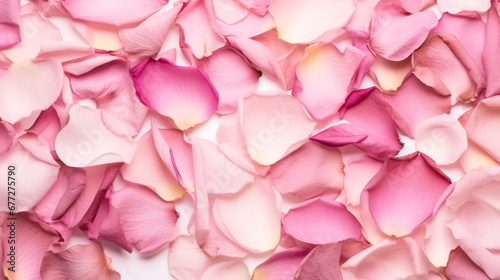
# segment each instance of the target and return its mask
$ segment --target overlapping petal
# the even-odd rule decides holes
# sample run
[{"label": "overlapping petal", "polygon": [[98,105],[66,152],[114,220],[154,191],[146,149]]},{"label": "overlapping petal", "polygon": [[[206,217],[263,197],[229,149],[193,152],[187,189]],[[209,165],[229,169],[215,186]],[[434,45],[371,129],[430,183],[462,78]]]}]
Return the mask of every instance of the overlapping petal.
[{"label": "overlapping petal", "polygon": [[20,0],[10,1],[5,0],[0,3],[0,32],[2,35],[2,39],[0,39],[0,49],[5,49],[13,46],[21,41],[20,29],[19,25],[20,15]]},{"label": "overlapping petal", "polygon": [[310,250],[303,248],[299,248],[297,247],[274,253],[265,261],[255,268],[252,277],[253,280],[287,280],[293,278],[302,261],[308,254]]}]

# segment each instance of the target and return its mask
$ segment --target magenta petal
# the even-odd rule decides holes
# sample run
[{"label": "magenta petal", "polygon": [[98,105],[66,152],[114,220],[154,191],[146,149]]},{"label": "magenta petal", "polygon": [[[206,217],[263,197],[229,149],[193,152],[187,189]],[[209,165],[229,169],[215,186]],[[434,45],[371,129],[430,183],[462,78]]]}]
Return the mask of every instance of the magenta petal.
[{"label": "magenta petal", "polygon": [[318,246],[311,251],[303,260],[295,275],[294,280],[315,280],[322,279],[340,280],[342,277],[339,266],[342,250],[342,243],[330,243]]},{"label": "magenta petal", "polygon": [[256,267],[254,270],[252,278],[254,280],[289,280],[293,278],[302,261],[306,256],[309,252],[309,250],[302,248],[294,248],[275,253],[265,261]]},{"label": "magenta petal", "polygon": [[206,74],[202,71],[195,68],[178,66],[165,59],[158,60],[148,59],[143,62],[131,70],[131,72],[137,93],[141,101],[146,105],[151,107],[163,115],[171,118],[179,129],[185,130],[207,120],[217,108],[219,97],[217,92]]},{"label": "magenta petal", "polygon": [[457,247],[455,250],[451,251],[448,263],[444,271],[445,271],[446,277],[451,280],[465,280],[469,279],[486,280],[491,279],[484,272],[481,268],[474,263],[460,247]]},{"label": "magenta petal", "polygon": [[19,25],[20,17],[20,0],[4,0],[0,2],[0,33],[2,36],[0,40],[0,50],[8,48],[15,45],[21,41],[20,29]]},{"label": "magenta petal", "polygon": [[387,160],[381,170],[370,181],[365,188],[362,197],[362,206],[366,207],[366,201],[369,205],[370,211],[374,219],[382,231],[388,235],[403,236],[409,234],[421,223],[433,215],[435,209],[452,190],[451,180],[438,168],[435,162],[426,155],[415,152],[415,153],[405,156]]},{"label": "magenta petal", "polygon": [[290,209],[288,213],[283,218],[283,231],[300,241],[312,244],[323,244],[341,241],[350,238],[361,238],[361,228],[359,223],[355,217],[348,211],[344,205],[336,201],[322,198],[316,198],[300,204]]}]

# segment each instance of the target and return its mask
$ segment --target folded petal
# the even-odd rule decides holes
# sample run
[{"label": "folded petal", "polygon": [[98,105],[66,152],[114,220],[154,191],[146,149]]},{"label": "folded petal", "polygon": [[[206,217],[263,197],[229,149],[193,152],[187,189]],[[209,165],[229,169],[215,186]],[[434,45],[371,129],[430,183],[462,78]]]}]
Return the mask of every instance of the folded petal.
[{"label": "folded petal", "polygon": [[187,129],[207,120],[217,108],[219,97],[217,92],[205,72],[195,68],[177,66],[164,58],[157,61],[150,59],[143,62],[131,70],[131,72],[136,90],[140,100],[146,105],[151,107],[161,114],[172,119],[177,127],[182,130]]},{"label": "folded petal", "polygon": [[341,241],[350,238],[355,238],[359,239],[361,236],[361,229],[359,223],[353,215],[348,211],[344,205],[336,201],[323,198],[316,198],[294,206],[283,218],[283,228],[284,232],[300,241],[312,244],[323,244]]},{"label": "folded petal", "polygon": [[366,139],[368,136],[358,129],[349,124],[343,123],[331,126],[311,137],[310,139],[329,146],[332,147],[341,147],[346,145],[355,143],[359,143]]},{"label": "folded petal", "polygon": [[140,254],[154,251],[163,246],[173,241],[178,236],[178,230],[176,226],[176,222],[178,218],[178,214],[173,203],[164,201],[154,192],[146,187],[138,186],[128,186],[112,194],[110,199],[111,205],[117,209],[121,225],[128,241],[139,249]]},{"label": "folded petal", "polygon": [[238,244],[251,251],[256,252],[265,252],[274,249],[278,244],[281,232],[279,196],[271,188],[267,179],[257,177],[255,182],[249,185],[237,194],[216,197],[214,202],[213,211],[214,219],[217,225],[225,235]]},{"label": "folded petal", "polygon": [[318,0],[309,1],[301,0],[285,1],[287,0],[273,0],[269,6],[269,12],[274,18],[280,38],[286,41],[294,44],[299,43],[307,43],[315,40],[326,32],[339,30],[348,22],[355,10],[355,3],[351,0],[330,1]]},{"label": "folded petal", "polygon": [[267,260],[260,264],[254,269],[252,277],[253,280],[288,280],[293,278],[302,261],[308,254],[310,250],[303,248],[297,247],[278,252],[270,256]]},{"label": "folded petal", "polygon": [[281,160],[271,166],[270,173],[273,188],[284,194],[290,193],[298,197],[305,199],[310,199],[324,194],[328,194],[338,196],[342,189],[344,176],[343,171],[344,166],[340,152],[337,148],[332,148],[312,141],[308,141],[298,149]]},{"label": "folded petal", "polygon": [[491,7],[490,1],[484,0],[480,0],[472,2],[464,0],[455,1],[449,0],[437,0],[438,8],[443,12],[448,12],[454,14],[461,13],[459,12],[470,11],[485,12]]},{"label": "folded petal", "polygon": [[215,51],[210,57],[204,58],[197,62],[197,66],[201,69],[206,72],[213,83],[219,94],[219,103],[217,109],[218,112],[224,114],[232,112],[236,110],[238,105],[239,99],[247,97],[257,91],[259,80],[261,73],[249,65],[245,57],[239,52],[232,48],[225,47]]},{"label": "folded petal", "polygon": [[110,264],[112,260],[107,256],[106,256],[100,243],[94,242],[88,245],[75,245],[61,252],[56,253],[52,251],[48,251],[45,255],[42,262],[40,273],[43,279],[88,279],[111,280],[120,280],[120,275],[118,272],[114,271]]},{"label": "folded petal", "polygon": [[316,123],[311,118],[299,100],[284,94],[277,94],[275,95],[253,95],[240,101],[239,110],[240,122],[249,155],[257,162],[264,165],[270,165],[292,152],[302,145],[308,138],[312,130]]},{"label": "folded petal", "polygon": [[450,257],[447,265],[444,271],[447,278],[451,280],[464,280],[469,279],[486,280],[491,279],[484,272],[481,268],[474,263],[460,247],[458,247],[450,253]]},{"label": "folded petal", "polygon": [[[381,170],[372,178],[363,191],[362,196],[367,197],[370,211],[374,219],[382,231],[388,235],[403,236],[409,234],[420,224],[433,215],[434,211],[452,191],[453,187],[450,180],[437,166],[435,162],[426,155],[415,152],[415,153],[405,156],[387,160]],[[363,208],[367,206],[362,203]]]},{"label": "folded petal", "polygon": [[344,190],[347,204],[358,206],[360,202],[361,193],[370,180],[376,175],[383,166],[383,162],[374,159],[366,156],[362,156],[358,157],[349,159],[346,164],[344,170],[345,175],[344,184]]},{"label": "folded petal", "polygon": [[486,97],[492,96],[496,94],[500,91],[500,81],[494,77],[496,77],[500,74],[500,58],[495,55],[500,49],[500,21],[498,12],[500,7],[499,3],[493,2],[494,3],[487,13],[486,31],[484,45],[484,51],[482,55],[484,66],[486,81]]},{"label": "folded petal", "polygon": [[57,99],[61,92],[63,83],[63,70],[60,63],[53,60],[39,61],[27,60],[12,64],[9,68],[0,78],[0,98],[2,101],[0,105],[0,118],[13,124],[24,118],[28,117],[33,113],[37,113],[50,107]]},{"label": "folded petal", "polygon": [[405,59],[424,42],[430,30],[438,24],[438,19],[436,15],[433,11],[429,10],[412,14],[408,13],[397,1],[387,0],[379,2],[374,10],[371,26],[371,33],[369,43],[372,50],[377,54],[389,60],[400,61]]},{"label": "folded petal", "polygon": [[58,156],[66,165],[74,167],[84,167],[103,164],[119,162],[125,162],[130,163],[134,155],[136,147],[135,143],[123,136],[120,136],[109,130],[104,124],[101,115],[101,110],[93,109],[78,105],[73,105],[69,111],[70,119],[68,124],[57,135],[55,148]]},{"label": "folded petal", "polygon": [[481,70],[455,36],[451,35],[434,33],[429,36],[426,41],[414,54],[412,58],[412,62],[415,76],[427,85],[433,88],[442,95],[451,95],[451,99],[452,105],[458,102],[467,102],[474,99],[484,88],[486,82],[483,74]]},{"label": "folded petal", "polygon": [[13,46],[20,42],[21,40],[19,23],[20,19],[20,0],[13,1],[5,0],[0,2],[0,33],[2,34],[2,38],[0,40],[0,49],[5,49]]},{"label": "folded petal", "polygon": [[150,187],[156,191],[160,197],[167,201],[172,201],[181,197],[184,193],[184,189],[179,185],[174,176],[164,164],[156,149],[152,132],[149,131],[137,141],[137,148],[134,156],[132,160],[129,164],[124,164],[121,169],[121,174],[125,180]]},{"label": "folded petal", "polygon": [[322,245],[316,247],[304,258],[297,271],[294,280],[334,279],[343,279],[339,267],[342,248],[342,243],[330,243]]},{"label": "folded petal", "polygon": [[85,21],[107,24],[115,26],[121,26],[136,23],[143,20],[161,8],[168,3],[168,0],[154,0],[136,1],[132,0],[122,1],[115,0],[111,1],[103,2],[96,0],[81,1],[73,0],[68,0],[63,2],[63,7],[73,18]]},{"label": "folded petal", "polygon": [[307,56],[297,64],[296,76],[297,75],[292,93],[295,96],[304,104],[312,116],[317,119],[323,119],[336,114],[338,110],[344,103],[347,96],[351,91],[353,86],[354,78],[365,56],[361,51],[354,47],[348,46],[342,53],[334,44],[327,44],[320,46],[311,46],[306,49]]}]

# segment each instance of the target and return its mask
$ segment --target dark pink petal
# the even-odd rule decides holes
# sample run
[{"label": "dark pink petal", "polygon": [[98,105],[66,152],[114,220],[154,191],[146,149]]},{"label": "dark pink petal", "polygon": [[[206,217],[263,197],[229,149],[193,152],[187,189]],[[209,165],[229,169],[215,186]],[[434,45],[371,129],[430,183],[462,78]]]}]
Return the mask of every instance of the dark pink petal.
[{"label": "dark pink petal", "polygon": [[329,279],[334,280],[341,280],[342,276],[339,268],[342,249],[342,243],[330,243],[318,246],[311,251],[303,260],[295,275],[295,280],[325,280]]},{"label": "dark pink petal", "polygon": [[338,109],[343,105],[346,98],[351,91],[355,80],[354,78],[362,61],[366,56],[361,51],[354,47],[347,47],[342,53],[334,44],[326,44],[321,46],[311,46],[306,49],[306,57],[298,63],[296,72],[297,78],[295,82],[292,94],[302,101],[312,116],[317,119],[324,119],[337,113]]},{"label": "dark pink petal", "polygon": [[50,148],[50,152],[55,152],[55,140],[57,135],[61,129],[61,123],[56,111],[53,107],[49,107],[49,108],[41,113],[33,125],[28,131],[37,135],[39,140],[43,141],[48,143]]},{"label": "dark pink petal", "polygon": [[481,70],[472,57],[460,43],[454,35],[438,34],[433,33],[429,36],[424,44],[413,55],[412,61],[415,76],[427,85],[433,88],[442,95],[451,95],[452,101],[452,105],[458,102],[467,102],[474,99],[485,87],[486,80]]},{"label": "dark pink petal", "polygon": [[20,0],[2,0],[0,3],[0,33],[2,36],[0,40],[0,49],[5,49],[13,46],[20,42],[21,40],[19,23],[20,19]]},{"label": "dark pink petal", "polygon": [[93,242],[88,245],[75,245],[61,252],[48,251],[45,255],[42,262],[40,273],[43,279],[73,279],[77,280],[82,279],[119,280],[121,275],[110,266],[111,260],[108,256],[106,256],[100,243]]},{"label": "dark pink petal", "polygon": [[178,66],[165,59],[158,60],[148,59],[143,62],[131,70],[131,72],[136,90],[140,100],[146,105],[151,107],[161,114],[172,119],[177,127],[183,130],[187,129],[207,120],[217,108],[219,98],[217,92],[206,74],[202,71],[196,68],[184,67]]},{"label": "dark pink petal", "polygon": [[486,91],[485,95],[488,97],[500,93],[500,82],[497,78],[500,72],[500,58],[496,54],[500,49],[500,21],[498,12],[500,7],[497,2],[493,2],[492,6],[488,13],[486,25],[486,32],[485,37],[483,58],[486,80]]},{"label": "dark pink petal", "polygon": [[178,218],[178,214],[173,203],[164,201],[154,192],[146,187],[132,186],[128,186],[123,189],[116,192],[111,196],[110,202],[113,207],[117,209],[121,225],[128,241],[139,249],[140,253],[152,252],[174,240],[178,233],[176,222]]},{"label": "dark pink petal", "polygon": [[460,247],[457,247],[455,250],[451,251],[449,260],[445,270],[446,277],[451,280],[463,280],[472,279],[483,280],[487,280],[491,279],[484,272],[481,268],[474,263]]},{"label": "dark pink petal", "polygon": [[329,146],[334,147],[341,147],[346,145],[355,143],[359,143],[366,139],[369,136],[365,134],[361,131],[349,124],[343,123],[341,124],[335,125],[328,128],[311,137],[310,139]]},{"label": "dark pink petal", "polygon": [[412,14],[408,13],[397,1],[385,0],[378,3],[374,11],[371,26],[371,34],[369,44],[372,50],[377,54],[389,60],[400,61],[406,58],[424,42],[430,30],[437,25],[438,19],[434,12],[429,10]]},{"label": "dark pink petal", "polygon": [[343,164],[341,155],[338,149],[329,147],[309,140],[308,142],[295,151],[271,166],[269,175],[272,181],[272,186],[282,194],[286,194],[290,193],[298,197],[305,199],[310,199],[323,194],[328,194],[336,196],[341,192],[343,184]]},{"label": "dark pink petal", "polygon": [[435,209],[439,206],[452,190],[451,180],[438,168],[435,162],[426,155],[415,152],[415,153],[405,156],[387,160],[382,168],[370,181],[365,188],[362,194],[362,206],[367,207],[366,203],[368,203],[371,214],[382,231],[388,235],[403,236],[409,234],[420,224],[433,215]]},{"label": "dark pink petal", "polygon": [[295,248],[289,249],[275,253],[265,261],[259,265],[254,269],[252,279],[255,280],[289,280],[293,278],[302,261],[308,254],[309,250],[302,248]]},{"label": "dark pink petal", "polygon": [[63,2],[63,7],[73,18],[93,22],[107,24],[115,26],[121,26],[138,22],[143,20],[161,8],[168,3],[168,0],[150,0],[140,1],[128,0],[124,1],[114,0],[103,3],[97,0],[77,1],[79,0],[67,0]]},{"label": "dark pink petal", "polygon": [[359,223],[355,217],[348,211],[344,205],[336,201],[323,198],[314,198],[291,208],[287,214],[283,218],[283,230],[289,235],[300,241],[312,244],[323,244],[341,241],[350,238],[355,238],[359,239],[361,236],[361,228]]},{"label": "dark pink petal", "polygon": [[261,73],[249,65],[246,59],[243,55],[233,48],[223,48],[216,51],[208,58],[204,58],[197,62],[197,66],[208,74],[215,87],[219,93],[219,102],[217,110],[219,113],[226,114],[237,110],[239,99],[247,97],[257,91],[259,80]]},{"label": "dark pink petal", "polygon": [[440,10],[444,12],[448,12],[454,14],[460,13],[465,11],[469,11],[486,12],[490,7],[490,1],[486,0],[469,1],[463,0],[456,1],[448,0],[437,0],[437,3]]}]

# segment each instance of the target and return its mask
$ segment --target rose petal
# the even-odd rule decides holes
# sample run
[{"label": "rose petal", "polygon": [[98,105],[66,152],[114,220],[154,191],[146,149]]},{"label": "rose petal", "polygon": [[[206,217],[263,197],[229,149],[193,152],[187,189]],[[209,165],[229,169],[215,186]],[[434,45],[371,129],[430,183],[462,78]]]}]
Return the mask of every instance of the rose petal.
[{"label": "rose petal", "polygon": [[484,272],[481,268],[474,263],[460,247],[458,247],[450,253],[450,257],[447,265],[444,270],[447,278],[451,280],[464,280],[469,279],[486,280],[491,279]]},{"label": "rose petal", "polygon": [[212,260],[203,251],[198,245],[194,237],[185,235],[181,235],[174,240],[169,246],[168,263],[169,269],[169,273],[177,279],[199,279],[205,270],[212,264]]},{"label": "rose petal", "polygon": [[309,252],[309,250],[302,248],[294,248],[275,253],[265,261],[256,267],[253,272],[252,279],[255,280],[288,280],[293,278],[299,266],[304,258]]},{"label": "rose petal", "polygon": [[45,255],[42,262],[40,273],[43,279],[57,279],[61,278],[80,279],[120,280],[120,274],[110,267],[111,259],[105,255],[102,247],[98,242],[93,242],[88,245],[75,245],[59,253],[55,253],[52,251],[48,251]]},{"label": "rose petal", "polygon": [[353,215],[346,209],[344,205],[333,200],[329,200],[322,198],[316,198],[294,206],[283,218],[283,230],[289,235],[300,241],[312,244],[323,244],[341,241],[350,238],[361,238],[361,229],[359,223]]},{"label": "rose petal", "polygon": [[232,25],[239,22],[245,18],[249,13],[249,9],[238,0],[211,0],[205,3],[208,6],[213,7],[216,18],[226,24]]},{"label": "rose petal", "polygon": [[203,71],[195,68],[177,66],[164,58],[157,61],[150,59],[143,62],[139,65],[131,70],[132,75],[137,94],[144,104],[153,108],[161,114],[172,119],[177,127],[182,130],[187,129],[207,120],[212,115],[216,108],[219,100],[218,94],[208,77]]},{"label": "rose petal", "polygon": [[122,49],[123,45],[119,36],[120,27],[104,24],[94,23],[83,21],[71,21],[72,25],[85,40],[89,45],[98,50],[111,51],[117,51]]},{"label": "rose petal", "polygon": [[346,145],[355,143],[359,143],[366,139],[369,135],[364,134],[363,131],[357,129],[351,125],[344,123],[343,123],[329,127],[326,129],[311,137],[310,139],[329,146],[332,147],[341,147]]},{"label": "rose petal", "polygon": [[373,63],[370,68],[369,74],[380,86],[382,90],[389,91],[394,91],[398,89],[406,78],[411,74],[412,68],[411,62],[411,58],[409,57],[401,61],[394,61],[388,60],[380,56],[375,56]]},{"label": "rose petal", "polygon": [[1,120],[0,125],[0,156],[1,156],[5,153],[10,150],[14,143],[14,138],[16,137],[16,133],[13,126],[7,122]]},{"label": "rose petal", "polygon": [[299,0],[288,1],[284,0],[273,0],[269,6],[269,12],[273,17],[276,23],[277,29],[279,33],[279,38],[294,44],[311,42],[317,39],[326,32],[339,30],[348,22],[355,9],[355,5],[353,1],[349,0],[333,1],[315,0],[311,1]]},{"label": "rose petal", "polygon": [[500,21],[498,11],[500,7],[495,1],[493,6],[489,10],[487,15],[486,30],[484,45],[484,51],[482,54],[484,65],[486,80],[486,91],[485,95],[488,97],[492,96],[496,94],[500,91],[500,82],[493,77],[497,77],[500,70],[500,62],[498,56],[494,55],[500,48]]},{"label": "rose petal", "polygon": [[0,2],[0,32],[2,35],[0,42],[0,49],[5,49],[13,46],[21,42],[20,29],[19,25],[20,17],[20,0],[12,1],[5,0]]},{"label": "rose petal", "polygon": [[344,188],[346,200],[347,204],[358,206],[360,202],[361,193],[370,180],[377,174],[382,167],[383,163],[377,160],[364,156],[352,158],[346,163],[344,170],[345,175],[344,184]]},{"label": "rose petal", "polygon": [[245,263],[238,261],[227,261],[223,262],[219,262],[209,267],[203,274],[199,280],[210,280],[214,279],[227,280],[231,280],[235,279],[242,280],[250,280],[251,278],[247,267]]},{"label": "rose petal", "polygon": [[318,246],[311,251],[303,260],[295,275],[295,280],[303,280],[326,279],[342,279],[342,277],[339,266],[342,248],[342,243],[330,243]]},{"label": "rose petal", "polygon": [[490,1],[484,0],[480,0],[472,2],[464,0],[455,1],[449,0],[437,0],[438,7],[441,11],[450,13],[455,14],[465,11],[469,11],[486,12],[490,7]]}]

